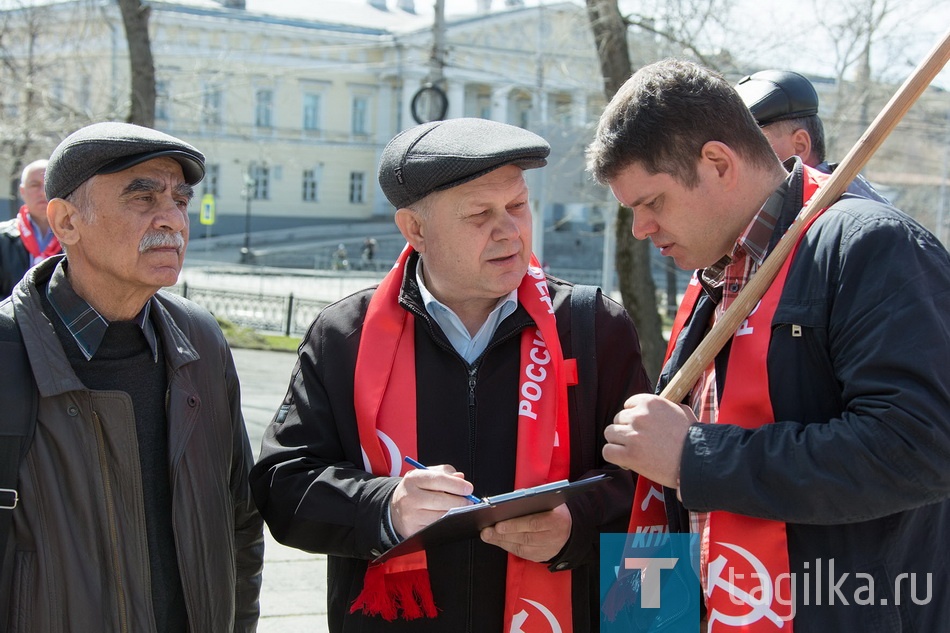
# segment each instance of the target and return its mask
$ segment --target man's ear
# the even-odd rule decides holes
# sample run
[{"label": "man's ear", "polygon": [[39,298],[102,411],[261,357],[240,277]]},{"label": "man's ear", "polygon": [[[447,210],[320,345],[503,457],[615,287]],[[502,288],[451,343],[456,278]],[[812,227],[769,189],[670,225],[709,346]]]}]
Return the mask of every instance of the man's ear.
[{"label": "man's ear", "polygon": [[809,133],[803,128],[799,128],[792,134],[790,139],[794,154],[807,160],[810,157],[812,145],[812,141]]},{"label": "man's ear", "polygon": [[395,222],[401,233],[406,240],[413,249],[420,253],[425,253],[425,239],[424,220],[418,212],[412,209],[406,208],[399,208],[395,214]]},{"label": "man's ear", "polygon": [[79,232],[76,223],[78,216],[78,209],[71,203],[61,198],[55,198],[47,203],[47,216],[50,228],[61,244],[66,245],[72,245],[79,241]]},{"label": "man's ear", "polygon": [[714,176],[714,180],[727,189],[731,189],[735,187],[738,181],[738,155],[727,145],[719,141],[709,141],[701,147],[699,168],[700,172],[706,170]]}]

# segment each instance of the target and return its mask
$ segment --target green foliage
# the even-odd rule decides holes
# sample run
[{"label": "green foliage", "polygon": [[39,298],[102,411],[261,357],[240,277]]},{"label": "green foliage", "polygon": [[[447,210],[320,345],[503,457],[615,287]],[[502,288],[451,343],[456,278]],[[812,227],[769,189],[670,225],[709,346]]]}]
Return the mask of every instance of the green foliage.
[{"label": "green foliage", "polygon": [[276,351],[296,352],[300,342],[300,338],[277,335],[262,334],[250,328],[239,326],[223,318],[216,316],[217,321],[229,344],[233,348],[258,349]]}]

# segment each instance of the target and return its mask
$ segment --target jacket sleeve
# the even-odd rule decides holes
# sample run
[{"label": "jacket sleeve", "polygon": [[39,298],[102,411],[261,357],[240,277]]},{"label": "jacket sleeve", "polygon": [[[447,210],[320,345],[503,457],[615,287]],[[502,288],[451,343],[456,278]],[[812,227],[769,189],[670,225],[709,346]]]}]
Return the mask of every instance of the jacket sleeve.
[{"label": "jacket sleeve", "polygon": [[634,393],[652,393],[652,386],[642,363],[639,340],[635,326],[622,306],[606,297],[599,303],[595,321],[595,330],[597,362],[597,384],[596,411],[593,416],[582,416],[585,427],[571,436],[572,461],[576,461],[575,447],[587,443],[593,446],[593,461],[572,468],[572,479],[579,479],[606,473],[612,479],[596,490],[569,500],[568,505],[572,515],[572,533],[567,543],[560,553],[547,564],[552,571],[571,569],[583,565],[597,563],[599,556],[599,533],[626,532],[632,505],[636,479],[635,474],[607,463],[602,456],[602,449],[605,443],[604,430],[613,420],[616,413],[622,409],[624,401]]},{"label": "jacket sleeve", "polygon": [[[898,212],[864,202],[826,213],[812,229],[801,247],[806,256],[802,269],[797,258],[784,289],[787,295],[796,269],[806,271],[793,286],[797,296],[787,312],[792,317],[798,312],[805,336],[788,337],[776,312],[770,351],[770,389],[773,403],[798,399],[799,405],[786,405],[786,410],[806,411],[821,403],[826,415],[786,419],[750,430],[730,425],[696,425],[690,430],[681,463],[681,495],[687,508],[698,511],[721,510],[787,522],[811,524],[851,523],[884,516],[946,499],[950,490],[950,373],[946,366],[950,340],[950,262],[947,251],[929,233]],[[777,384],[775,373],[783,371],[786,381]],[[784,353],[773,359],[779,344]],[[817,308],[823,315],[812,323]]]},{"label": "jacket sleeve", "polygon": [[259,598],[261,589],[264,550],[263,521],[256,507],[250,491],[248,476],[253,459],[242,412],[238,377],[229,348],[225,345],[226,355],[226,381],[231,409],[233,435],[231,479],[231,491],[234,508],[234,537],[236,562],[235,611],[234,633],[252,633],[256,631],[260,612]]},{"label": "jacket sleeve", "polygon": [[[306,551],[355,558],[370,559],[383,550],[381,528],[390,497],[399,479],[376,476],[364,470],[352,401],[354,368],[358,342],[358,332],[342,332],[339,323],[358,323],[361,317],[357,307],[337,304],[321,312],[304,339],[285,399],[264,434],[259,460],[252,471],[251,484],[255,498],[272,534],[279,542]],[[356,308],[356,313],[345,315],[339,312]]]}]

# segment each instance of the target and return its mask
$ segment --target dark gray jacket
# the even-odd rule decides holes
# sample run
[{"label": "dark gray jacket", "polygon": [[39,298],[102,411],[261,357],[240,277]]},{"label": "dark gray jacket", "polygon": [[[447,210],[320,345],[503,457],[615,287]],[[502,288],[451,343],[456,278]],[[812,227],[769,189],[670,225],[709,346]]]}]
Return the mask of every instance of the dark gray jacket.
[{"label": "dark gray jacket", "polygon": [[9,296],[13,289],[30,267],[30,256],[20,238],[20,232],[17,226],[15,218],[0,223],[0,300]]},{"label": "dark gray jacket", "polygon": [[[153,632],[145,520],[131,399],[123,392],[88,391],[76,377],[38,297],[60,257],[52,257],[32,269],[10,297],[40,395],[36,432],[19,474],[20,502],[14,512],[12,535],[7,547],[12,573],[0,580],[0,632],[64,633],[68,631]],[[191,632],[250,632],[256,630],[263,550],[262,521],[253,504],[247,482],[252,457],[242,417],[238,380],[231,354],[218,325],[207,311],[180,297],[161,292],[152,298],[151,314],[162,342],[168,370],[167,410],[174,535]]]},{"label": "dark gray jacket", "polygon": [[[950,501],[950,283],[950,256],[932,235],[903,213],[874,201],[845,197],[819,218],[806,235],[792,264],[773,322],[768,358],[769,392],[777,422],[750,431],[733,425],[694,425],[681,464],[681,492],[685,507],[695,511],[720,510],[787,522],[790,562],[798,593],[795,633],[825,633],[831,631],[944,631],[950,621]],[[713,304],[704,296],[659,381],[661,389],[701,337]],[[803,203],[799,162],[772,245],[781,237]],[[674,531],[688,531],[683,506],[667,493],[669,518]],[[727,354],[717,358],[717,376],[722,382]],[[874,605],[855,604],[865,600],[872,581]],[[834,580],[829,584],[830,560],[834,558]]]},{"label": "dark gray jacket", "polygon": [[[367,562],[382,548],[381,527],[397,478],[374,476],[364,471],[353,403],[354,368],[364,315],[374,290],[369,288],[324,309],[304,339],[286,398],[264,437],[260,459],[250,475],[255,497],[273,535],[281,542],[300,549],[329,554],[328,603],[330,631],[435,633],[464,632],[498,633],[502,628],[507,555],[503,550],[474,539],[432,548],[427,553],[438,618],[389,622],[347,612],[362,587]],[[423,307],[415,279],[415,255],[407,267],[400,298],[401,306],[415,315],[418,459],[426,464],[451,464],[473,482],[478,497],[512,491],[514,482],[521,330],[534,324],[522,306],[502,322],[484,354],[471,367],[457,353]],[[594,410],[571,416],[571,479],[606,471],[614,478],[599,490],[569,501],[574,527],[566,547],[549,565],[553,573],[572,573],[575,631],[596,631],[599,617],[598,532],[625,532],[632,502],[634,476],[605,463],[600,452],[604,443],[603,430],[629,395],[651,389],[641,363],[636,329],[621,306],[604,297],[596,305],[595,322],[598,377]],[[570,284],[549,277],[548,283],[565,358],[571,358]],[[575,397],[578,387],[569,389],[572,403]]]}]

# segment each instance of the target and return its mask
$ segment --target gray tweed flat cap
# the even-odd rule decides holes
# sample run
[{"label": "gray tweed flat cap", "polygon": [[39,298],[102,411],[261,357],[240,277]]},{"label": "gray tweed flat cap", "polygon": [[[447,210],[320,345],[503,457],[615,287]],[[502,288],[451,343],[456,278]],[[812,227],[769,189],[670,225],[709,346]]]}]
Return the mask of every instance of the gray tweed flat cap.
[{"label": "gray tweed flat cap", "polygon": [[518,127],[479,118],[458,118],[427,123],[405,130],[392,139],[383,150],[378,175],[380,187],[392,205],[398,209],[416,202],[431,193],[451,188],[475,179],[505,165],[514,164],[524,169],[544,167],[551,146],[540,136]]},{"label": "gray tweed flat cap", "polygon": [[180,163],[186,183],[196,185],[204,176],[204,155],[194,147],[176,138],[153,129],[120,122],[103,122],[84,127],[67,136],[55,149],[50,157],[45,176],[45,190],[48,199],[64,198],[74,191],[83,183],[95,175],[120,172],[142,162],[162,156],[169,156]]}]

